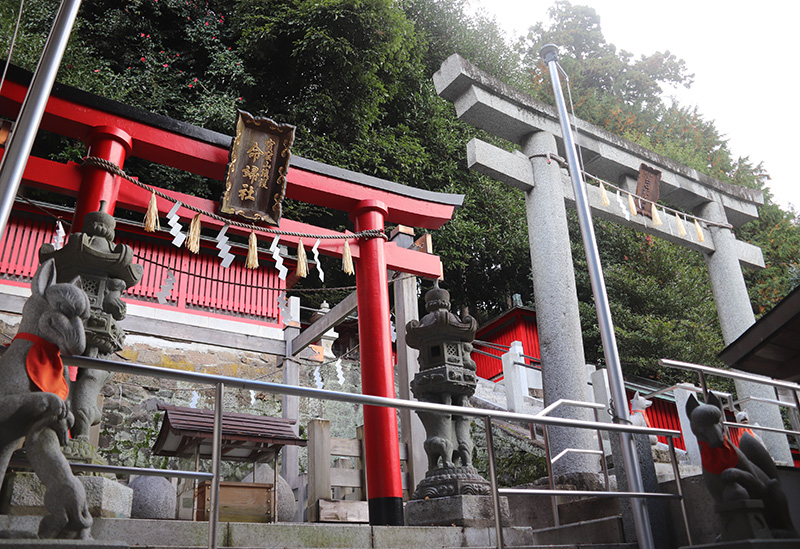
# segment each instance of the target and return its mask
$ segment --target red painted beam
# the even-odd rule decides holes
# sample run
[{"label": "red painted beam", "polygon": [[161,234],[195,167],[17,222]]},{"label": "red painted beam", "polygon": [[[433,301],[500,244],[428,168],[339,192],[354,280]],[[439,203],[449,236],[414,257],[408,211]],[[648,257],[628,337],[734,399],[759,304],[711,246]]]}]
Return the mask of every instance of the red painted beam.
[{"label": "red painted beam", "polygon": [[[228,148],[182,135],[52,95],[49,100],[41,125],[42,129],[84,141],[88,139],[95,127],[106,126],[117,128],[132,136],[133,148],[131,155],[209,178],[224,180],[228,161]],[[350,212],[363,200],[380,200],[388,206],[386,222],[431,229],[439,228],[452,217],[455,205],[423,200],[292,167],[287,172],[287,196],[302,201]],[[26,92],[26,86],[7,80],[2,89],[3,98],[0,102],[0,115],[15,119]]]},{"label": "red painted beam", "polygon": [[[51,95],[48,102],[40,127],[45,130],[83,141],[87,140],[95,127],[105,126],[118,128],[133,137],[133,156],[207,177],[220,180],[224,179],[228,158],[227,149],[119,116]],[[28,87],[11,81],[6,81],[3,86],[2,93],[5,99],[0,104],[0,114],[7,117],[16,118]]]},{"label": "red painted beam", "polygon": [[437,229],[452,218],[455,206],[417,199],[339,179],[291,167],[287,176],[287,197],[344,211],[353,211],[363,200],[378,200],[387,205],[386,221],[410,226]]}]

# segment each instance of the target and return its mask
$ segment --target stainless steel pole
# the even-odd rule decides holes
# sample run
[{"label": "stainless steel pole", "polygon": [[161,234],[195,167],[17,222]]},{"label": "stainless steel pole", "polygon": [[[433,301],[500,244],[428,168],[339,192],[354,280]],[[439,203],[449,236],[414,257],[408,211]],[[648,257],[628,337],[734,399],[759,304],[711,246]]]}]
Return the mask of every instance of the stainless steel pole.
[{"label": "stainless steel pole", "polygon": [[82,0],[63,0],[57,14],[22,106],[20,113],[0,164],[0,236],[4,233],[32,146],[34,141],[65,49]]},{"label": "stainless steel pole", "polygon": [[[615,421],[629,422],[627,400],[605,283],[594,231],[585,185],[577,157],[577,152],[569,121],[557,66],[558,51],[555,45],[547,44],[539,51],[549,70],[558,111],[575,200],[596,308],[601,336],[607,367],[611,395],[615,403],[618,416]],[[630,433],[620,433],[620,441],[623,460],[629,486],[632,492],[644,492],[643,484],[634,441]],[[654,542],[645,500],[641,498],[632,498],[631,502],[635,527],[640,549],[654,549]]]},{"label": "stainless steel pole", "polygon": [[491,418],[485,416],[484,423],[487,449],[488,465],[493,502],[493,506],[495,522],[496,540],[496,545],[497,549],[503,549],[504,546],[500,500],[497,483],[493,436],[491,428]]},{"label": "stainless steel pole", "polygon": [[209,534],[208,545],[209,549],[216,549],[217,545],[217,532],[219,512],[220,464],[221,466],[222,440],[223,402],[224,392],[224,384],[220,382],[216,384],[214,406],[214,421],[212,447],[212,470],[213,478],[211,482],[211,493],[209,509],[210,510],[209,521]]}]

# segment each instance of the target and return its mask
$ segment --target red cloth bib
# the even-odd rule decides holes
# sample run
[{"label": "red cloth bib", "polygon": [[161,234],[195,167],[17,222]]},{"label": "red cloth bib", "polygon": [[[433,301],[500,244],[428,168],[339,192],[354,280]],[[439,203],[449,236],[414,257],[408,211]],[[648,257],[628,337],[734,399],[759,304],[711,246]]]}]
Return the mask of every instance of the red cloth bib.
[{"label": "red cloth bib", "polygon": [[730,442],[727,437],[725,437],[723,446],[718,448],[712,448],[706,443],[702,441],[698,441],[701,455],[702,467],[707,471],[714,474],[721,474],[724,470],[737,466],[739,458],[735,448]]},{"label": "red cloth bib", "polygon": [[33,342],[33,346],[28,353],[26,359],[26,370],[31,381],[42,391],[54,393],[65,401],[69,392],[69,388],[64,377],[64,370],[59,348],[55,345],[36,335],[28,333],[18,333],[14,339],[22,339]]},{"label": "red cloth bib", "polygon": [[634,410],[633,412],[632,410],[632,415],[639,414],[643,417],[645,423],[648,428],[652,427],[645,411],[641,410]]}]

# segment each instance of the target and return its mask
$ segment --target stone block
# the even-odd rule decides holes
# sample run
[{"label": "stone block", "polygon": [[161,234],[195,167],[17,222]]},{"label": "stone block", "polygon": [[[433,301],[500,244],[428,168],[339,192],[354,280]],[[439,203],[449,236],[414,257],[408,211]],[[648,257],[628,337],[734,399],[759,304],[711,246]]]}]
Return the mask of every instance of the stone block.
[{"label": "stone block", "polygon": [[5,547],[16,549],[25,549],[29,548],[46,549],[127,549],[131,546],[123,542],[88,540],[49,540],[27,539],[20,540],[6,539],[0,539],[0,548]]},{"label": "stone block", "polygon": [[[462,533],[462,543],[455,546],[468,547],[497,547],[495,527],[483,528],[465,527]],[[533,529],[526,527],[503,527],[503,547],[529,547],[533,546]]]},{"label": "stone block", "polygon": [[[115,540],[135,546],[146,546],[163,547],[167,546],[182,547],[208,547],[209,522],[197,522],[168,520],[139,520],[104,518],[98,518],[93,521],[92,536],[97,540]],[[225,547],[226,528],[224,524],[220,524],[217,531],[217,547]]]},{"label": "stone block", "polygon": [[[443,526],[488,527],[495,525],[492,496],[485,496],[460,495],[456,496],[418,500],[412,500],[407,503],[405,513],[406,525],[413,526]],[[500,501],[501,519],[503,525],[510,525],[508,499],[501,496]]]},{"label": "stone block", "polygon": [[439,527],[407,526],[403,527],[391,526],[372,526],[373,543],[371,547],[383,549],[404,549],[412,547],[461,547],[462,535],[462,528],[454,527]]},{"label": "stone block", "polygon": [[371,547],[371,528],[367,525],[342,525],[282,524],[228,523],[228,545],[234,547],[245,547],[280,548],[288,547],[301,548],[342,548]]},{"label": "stone block", "polygon": [[[77,479],[83,484],[90,513],[93,517],[130,518],[133,491],[128,487],[108,478],[95,476],[78,476]],[[4,504],[4,511],[11,515],[43,515],[48,514],[44,505],[45,487],[34,473],[14,473],[7,476],[8,487],[7,492],[8,499]]]}]

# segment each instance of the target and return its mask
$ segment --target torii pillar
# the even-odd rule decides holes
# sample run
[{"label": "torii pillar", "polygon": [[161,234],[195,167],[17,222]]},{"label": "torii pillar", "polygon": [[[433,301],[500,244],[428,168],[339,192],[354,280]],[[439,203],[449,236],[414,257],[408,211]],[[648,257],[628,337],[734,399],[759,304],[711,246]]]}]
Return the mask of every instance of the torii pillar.
[{"label": "torii pillar", "polygon": [[[561,172],[554,157],[562,146],[559,119],[555,108],[528,97],[481,71],[459,56],[454,54],[443,63],[433,80],[439,95],[453,102],[458,118],[520,146],[521,151],[509,152],[474,138],[467,146],[469,167],[525,192],[533,269],[533,281],[541,341],[545,404],[549,404],[558,398],[588,399],[583,388],[586,372],[575,365],[576,356],[582,356],[574,278],[563,203],[575,203],[569,177]],[[659,195],[664,202],[713,222],[703,231],[703,240],[690,233],[682,237],[672,215],[658,228],[644,215],[631,215],[626,203],[603,206],[599,189],[590,185],[586,190],[593,216],[601,217],[704,253],[725,341],[730,343],[755,322],[741,268],[764,268],[763,254],[758,247],[736,240],[731,229],[715,223],[740,225],[758,217],[757,208],[764,200],[761,192],[723,183],[578,119],[577,139],[587,171],[608,181],[620,182],[627,191],[626,182],[637,175],[643,162],[663,172]],[[752,422],[768,427],[783,427],[776,408],[755,402],[746,404]],[[763,437],[775,460],[791,462],[788,444],[783,435]],[[737,384],[737,394],[777,400],[774,390],[761,384]],[[577,445],[554,440],[553,453]],[[571,470],[587,470],[580,465],[570,464]],[[612,403],[616,409],[628,403]]]},{"label": "torii pillar", "polygon": [[[549,405],[561,399],[592,401],[587,378],[573,262],[559,165],[547,157],[557,153],[555,137],[547,132],[538,132],[526,137],[522,144],[523,151],[530,159],[533,176],[536,184],[525,192],[528,230],[530,243],[533,285],[536,307],[542,368],[542,384],[545,404]],[[550,427],[548,431],[551,455],[556,455],[568,448],[594,450],[598,447],[595,433],[584,429],[559,429]],[[588,472],[601,470],[597,456],[571,452],[552,465],[556,475],[577,471]],[[565,408],[556,411],[553,415],[591,421],[592,415],[588,409]]]},{"label": "torii pillar", "polygon": [[[359,311],[358,319],[362,388],[363,394],[394,398],[395,394],[391,341],[390,309],[388,291],[387,268],[384,252],[384,240],[380,238],[367,238],[359,241],[360,257],[355,265]],[[392,408],[369,406],[363,407],[364,423],[365,455],[370,525],[404,525],[402,482],[398,441],[397,412]],[[377,199],[362,200],[351,213],[356,232],[384,229],[384,219],[388,212],[387,205]]]},{"label": "torii pillar", "polygon": [[[71,227],[71,232],[78,232],[82,230],[83,219],[87,213],[99,210],[102,202],[105,207],[104,212],[113,216],[118,197],[120,182],[119,177],[99,167],[93,166],[85,166],[80,190]],[[94,128],[84,140],[88,148],[87,155],[108,160],[122,169],[126,159],[131,152],[133,147],[132,137],[122,129],[110,126],[100,126]]]},{"label": "torii pillar", "polygon": [[[715,249],[713,253],[704,255],[708,271],[725,345],[730,345],[756,321],[736,251],[738,242],[729,228],[711,226],[710,230]],[[751,400],[741,405],[748,413],[751,423],[758,423],[763,426],[783,428],[783,422],[779,407],[756,400]],[[794,463],[785,434],[768,431],[757,431],[774,460],[788,464]],[[764,384],[735,380],[736,391],[739,398],[752,397],[774,401],[778,400],[774,388]],[[721,200],[715,200],[707,203],[700,208],[699,215],[707,219],[722,223],[728,222]]]}]

